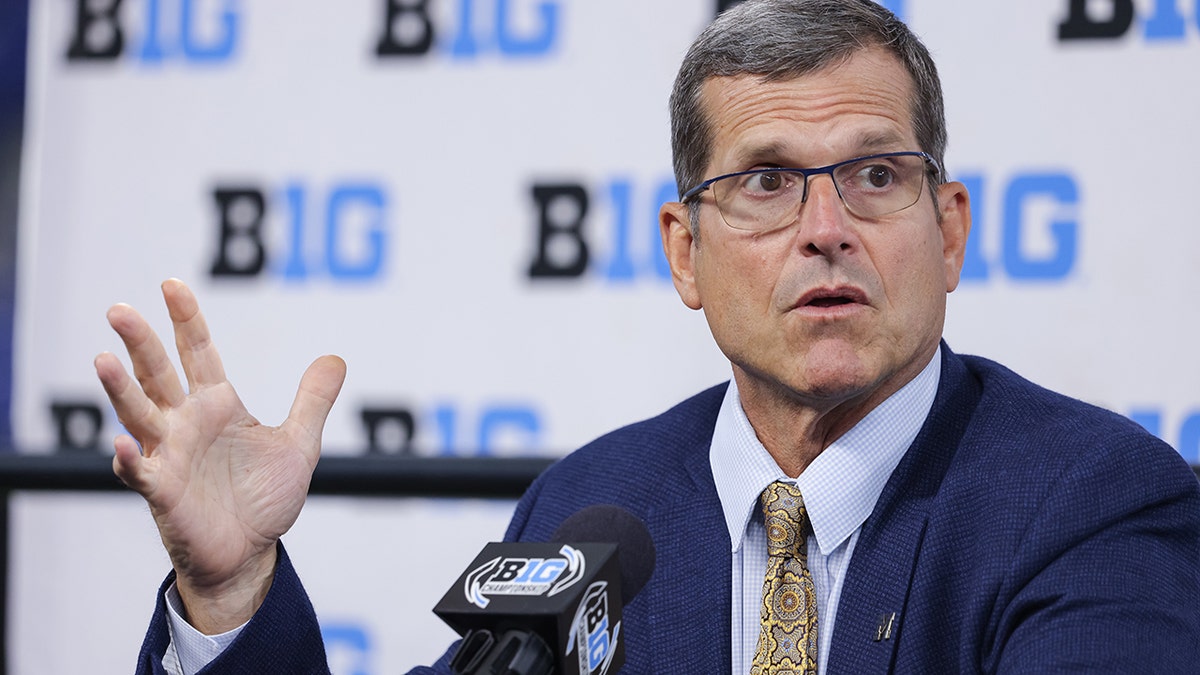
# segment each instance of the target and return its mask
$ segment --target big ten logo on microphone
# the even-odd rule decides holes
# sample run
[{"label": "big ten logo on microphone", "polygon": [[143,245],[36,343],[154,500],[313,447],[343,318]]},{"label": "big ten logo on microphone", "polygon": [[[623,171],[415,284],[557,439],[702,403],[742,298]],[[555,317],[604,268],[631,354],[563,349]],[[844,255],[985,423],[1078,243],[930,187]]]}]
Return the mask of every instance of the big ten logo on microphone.
[{"label": "big ten logo on microphone", "polygon": [[608,598],[608,588],[606,582],[595,582],[589,586],[580,604],[573,622],[568,646],[577,650],[580,673],[606,673],[616,652],[613,648],[618,637],[619,626],[611,625]]},{"label": "big ten logo on microphone", "polygon": [[972,230],[967,242],[962,273],[963,282],[987,282],[999,278],[1028,283],[1063,283],[1076,267],[1080,232],[1078,214],[1081,196],[1077,180],[1067,172],[1031,170],[1000,178],[980,173],[969,173],[957,177],[967,188],[971,199]]},{"label": "big ten logo on microphone", "polygon": [[[1066,15],[1058,25],[1058,39],[1063,42],[1085,40],[1116,40],[1130,37],[1156,43],[1180,43],[1200,40],[1200,0],[1144,0],[1140,2],[1133,0],[1066,0]],[[1191,6],[1191,16],[1186,15],[1184,8]]]},{"label": "big ten logo on microphone", "polygon": [[670,284],[670,270],[662,249],[658,218],[660,204],[679,198],[674,181],[669,178],[640,182],[628,175],[618,175],[592,183],[544,180],[533,183],[528,192],[535,217],[533,255],[527,270],[529,278],[536,281],[593,277],[608,283],[621,284],[642,281]]},{"label": "big ten logo on microphone", "polygon": [[495,557],[481,565],[467,575],[463,590],[467,602],[481,609],[487,608],[491,601],[488,596],[541,596],[552,597],[562,592],[581,580],[586,571],[586,558],[579,550],[564,544],[558,551],[559,556],[540,558],[508,557]]},{"label": "big ten logo on microphone", "polygon": [[555,52],[559,45],[564,1],[560,0],[383,0],[380,15],[382,25],[374,51],[378,58],[408,58],[421,57],[434,53],[444,53],[457,60],[475,60],[484,58],[529,60],[546,57]]},{"label": "big ten logo on microphone", "polygon": [[1166,406],[1148,405],[1135,407],[1128,412],[1127,416],[1139,424],[1151,433],[1170,444],[1191,464],[1200,466],[1200,406],[1179,414],[1174,414],[1166,410]]},{"label": "big ten logo on microphone", "polygon": [[531,403],[491,401],[474,405],[443,401],[427,407],[399,405],[367,405],[360,408],[359,419],[366,436],[367,454],[408,456],[430,454],[445,456],[465,454],[487,456],[505,453],[514,454],[532,454],[540,449],[543,426],[542,413]]},{"label": "big ten logo on microphone", "polygon": [[[901,20],[906,20],[906,6],[909,0],[877,0],[878,3],[891,11]],[[717,0],[715,14],[719,14],[725,10],[739,4],[745,0]]]},{"label": "big ten logo on microphone", "polygon": [[317,281],[362,283],[380,280],[387,271],[390,245],[388,192],[379,181],[350,179],[320,183],[293,181],[277,186],[255,183],[219,183],[210,191],[215,217],[215,245],[208,270],[213,278],[243,278],[273,275],[291,282]]},{"label": "big ten logo on microphone", "polygon": [[175,63],[201,65],[226,64],[235,57],[241,35],[241,19],[238,0],[144,0],[129,2],[121,0],[73,0],[74,19],[66,55],[67,61],[114,61],[123,57],[144,64]]}]

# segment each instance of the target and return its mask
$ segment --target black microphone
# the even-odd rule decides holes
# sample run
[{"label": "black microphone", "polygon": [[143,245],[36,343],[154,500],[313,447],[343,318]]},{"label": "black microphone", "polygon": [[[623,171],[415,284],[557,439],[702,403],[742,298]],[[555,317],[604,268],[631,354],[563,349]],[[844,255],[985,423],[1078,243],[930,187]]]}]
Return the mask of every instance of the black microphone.
[{"label": "black microphone", "polygon": [[433,611],[464,638],[450,665],[457,675],[602,675],[619,670],[624,662],[624,641],[621,631],[622,608],[632,600],[650,578],[655,564],[654,544],[644,523],[626,509],[608,504],[586,507],[563,522],[551,538],[554,543],[488,543]]}]

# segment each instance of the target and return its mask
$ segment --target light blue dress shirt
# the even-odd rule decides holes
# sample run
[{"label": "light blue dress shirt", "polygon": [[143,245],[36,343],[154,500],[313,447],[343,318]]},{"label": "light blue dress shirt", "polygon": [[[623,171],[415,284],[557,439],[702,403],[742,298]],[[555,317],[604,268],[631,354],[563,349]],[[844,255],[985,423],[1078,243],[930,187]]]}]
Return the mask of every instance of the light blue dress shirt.
[{"label": "light blue dress shirt", "polygon": [[171,639],[163,658],[162,664],[168,675],[193,675],[221,654],[239,635],[245,624],[223,634],[210,636],[202,633],[191,626],[183,617],[184,609],[182,601],[173,582],[166,592],[168,615],[168,628]]},{"label": "light blue dress shirt", "polygon": [[845,574],[863,523],[872,511],[884,487],[929,414],[940,379],[940,347],[928,365],[919,374],[818,455],[796,480],[788,477],[760,443],[741,406],[736,384],[731,381],[717,418],[710,453],[713,475],[732,543],[732,673],[749,674],[759,635],[762,594],[767,558],[766,536],[759,504],[759,494],[776,479],[792,482],[800,488],[813,530],[807,541],[808,561],[817,594],[818,616],[818,674],[826,671],[836,614]]}]

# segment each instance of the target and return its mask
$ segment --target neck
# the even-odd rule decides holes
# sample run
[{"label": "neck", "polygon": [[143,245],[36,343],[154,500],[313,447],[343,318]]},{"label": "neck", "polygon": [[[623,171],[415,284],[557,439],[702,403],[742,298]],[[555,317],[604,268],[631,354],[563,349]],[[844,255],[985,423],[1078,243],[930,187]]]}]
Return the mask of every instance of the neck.
[{"label": "neck", "polygon": [[735,365],[734,378],[738,387],[741,405],[758,439],[786,475],[796,478],[828,447],[857,425],[872,411],[919,374],[928,361],[923,361],[920,368],[862,391],[836,398],[817,399],[804,396],[778,385],[772,385],[750,375]]},{"label": "neck", "polygon": [[754,387],[745,387],[737,376],[741,405],[758,439],[786,475],[794,478],[799,476],[823,450],[843,435],[863,418],[869,410],[848,410],[843,413],[836,407],[825,409],[773,396]]}]

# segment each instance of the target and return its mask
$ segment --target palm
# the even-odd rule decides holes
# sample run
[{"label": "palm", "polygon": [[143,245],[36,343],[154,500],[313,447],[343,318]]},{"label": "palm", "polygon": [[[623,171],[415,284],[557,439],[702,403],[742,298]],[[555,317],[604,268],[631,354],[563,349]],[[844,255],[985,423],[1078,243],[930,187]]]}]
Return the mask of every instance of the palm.
[{"label": "palm", "polygon": [[175,329],[176,343],[189,387],[186,393],[159,340],[142,317],[126,305],[112,307],[108,319],[127,346],[137,379],[134,383],[113,354],[101,354],[96,361],[97,372],[120,419],[135,439],[123,435],[115,441],[114,470],[147,500],[181,582],[191,589],[222,589],[267,557],[273,560],[274,544],[298,518],[319,453],[321,429],[345,376],[344,362],[333,356],[321,357],[306,370],[288,418],[278,427],[263,426],[247,412],[227,378],[192,293],[181,282],[169,281],[162,287]]},{"label": "palm", "polygon": [[294,523],[302,507],[317,454],[316,439],[289,435],[285,429],[261,425],[247,413],[230,385],[225,383],[194,392],[181,407],[166,412],[168,432],[158,447],[145,447],[150,490],[145,494],[174,561],[186,561],[189,573],[198,578],[222,578],[236,571],[237,564],[273,545]]}]

